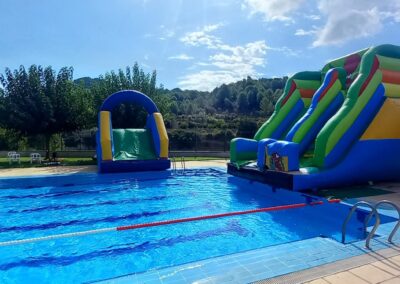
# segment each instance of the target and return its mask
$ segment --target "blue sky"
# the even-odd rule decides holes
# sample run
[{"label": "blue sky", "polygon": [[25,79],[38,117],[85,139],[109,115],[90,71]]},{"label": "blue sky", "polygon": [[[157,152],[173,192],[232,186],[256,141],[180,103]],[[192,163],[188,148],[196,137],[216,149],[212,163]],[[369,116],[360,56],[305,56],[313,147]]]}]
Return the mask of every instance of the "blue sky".
[{"label": "blue sky", "polygon": [[114,0],[70,0],[66,1],[44,0],[1,0],[0,5],[0,71],[7,67],[16,68],[21,65],[39,64],[45,66],[50,65],[57,69],[63,66],[74,66],[74,78],[85,76],[95,77],[108,71],[131,65],[136,61],[147,71],[156,69],[158,73],[158,82],[169,88],[179,87],[185,89],[210,90],[221,84],[236,81],[246,77],[274,77],[293,74],[298,71],[320,69],[326,61],[366,47],[386,43],[400,45],[400,1],[366,0],[219,0],[147,0],[143,1]]}]

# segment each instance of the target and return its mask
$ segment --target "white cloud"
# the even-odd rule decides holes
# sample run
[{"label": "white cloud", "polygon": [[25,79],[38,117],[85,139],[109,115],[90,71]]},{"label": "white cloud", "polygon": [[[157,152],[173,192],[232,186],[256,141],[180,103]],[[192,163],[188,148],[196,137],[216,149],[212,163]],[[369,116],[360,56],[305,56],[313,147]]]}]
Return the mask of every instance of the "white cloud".
[{"label": "white cloud", "polygon": [[320,15],[312,14],[310,15],[305,15],[304,17],[307,19],[311,20],[316,21],[321,19],[321,16]]},{"label": "white cloud", "polygon": [[290,16],[292,13],[298,9],[304,0],[244,0],[242,7],[245,9],[249,10],[251,15],[258,14],[263,15],[265,21],[294,21]]},{"label": "white cloud", "polygon": [[175,31],[173,29],[169,29],[163,25],[160,25],[161,32],[161,36],[158,38],[161,40],[166,40],[175,36]]},{"label": "white cloud", "polygon": [[[400,22],[400,1],[370,0],[316,0],[318,11],[313,11],[309,14],[305,14],[305,8],[300,15],[304,18],[316,21],[322,22],[318,27],[306,28],[298,28],[295,33],[296,36],[314,36],[313,47],[328,45],[341,45],[353,39],[372,36],[378,33],[383,29],[384,23]],[[294,22],[293,15],[299,15],[299,13],[295,13],[303,7],[304,0],[243,0],[242,7],[250,11],[250,15],[259,14],[263,15],[265,21],[286,21],[286,23]]]},{"label": "white cloud", "polygon": [[197,66],[207,67],[208,70],[204,70],[186,75],[180,78],[178,85],[184,89],[194,89],[204,91],[209,91],[218,86],[224,83],[232,83],[247,77],[247,76],[256,77],[260,75],[256,70],[256,68],[265,66],[265,56],[267,47],[264,41],[256,41],[243,45],[245,46],[234,46],[222,45],[223,49],[219,49],[218,52],[209,57],[209,62],[200,62]]},{"label": "white cloud", "polygon": [[190,89],[202,91],[210,91],[214,88],[224,83],[229,83],[234,82],[243,78],[244,77],[238,77],[236,73],[231,71],[225,70],[202,70],[202,71],[184,76],[182,77],[178,83],[182,89]]},{"label": "white cloud", "polygon": [[218,29],[224,25],[221,23],[216,23],[218,24],[206,25],[203,29],[203,31],[207,33],[212,32]]},{"label": "white cloud", "polygon": [[318,8],[327,20],[325,24],[318,29],[313,46],[334,45],[340,45],[352,39],[371,36],[381,31],[383,26],[383,20],[400,22],[400,1],[366,0],[319,0]]},{"label": "white cloud", "polygon": [[196,65],[201,66],[209,66],[212,64],[205,62],[197,62]]},{"label": "white cloud", "polygon": [[255,41],[242,46],[229,47],[229,52],[224,51],[227,50],[227,46],[225,46],[226,49],[214,55],[210,56],[210,60],[212,65],[221,69],[229,70],[233,71],[237,74],[242,78],[248,75],[256,75],[254,68],[256,66],[264,66],[264,57],[266,53],[267,47],[264,41]]},{"label": "white cloud", "polygon": [[213,35],[208,34],[214,31],[221,27],[223,25],[221,24],[215,24],[213,25],[208,25],[204,27],[200,30],[194,32],[186,33],[185,36],[180,39],[184,44],[194,46],[199,46],[204,45],[211,49],[215,49],[217,46],[221,44],[221,43],[220,39]]},{"label": "white cloud", "polygon": [[296,57],[300,56],[301,51],[297,51],[289,48],[285,46],[277,47],[272,47],[268,46],[267,49],[271,51],[280,52],[284,54],[286,56],[292,56]]},{"label": "white cloud", "polygon": [[306,36],[313,35],[317,33],[317,31],[314,27],[314,29],[308,30],[301,29],[297,29],[295,33],[296,36]]},{"label": "white cloud", "polygon": [[[195,32],[187,33],[181,40],[184,44],[190,46],[203,47],[216,51],[209,58],[208,62],[200,62],[195,65],[208,69],[186,75],[179,79],[178,86],[184,89],[194,89],[204,91],[209,91],[218,86],[224,83],[230,83],[240,80],[249,76],[256,77],[260,75],[255,68],[265,66],[265,55],[268,48],[264,40],[251,42],[243,45],[234,46],[226,44],[219,38],[211,33],[219,28],[222,25],[211,25]],[[193,71],[193,68],[188,69]]]},{"label": "white cloud", "polygon": [[175,35],[175,31],[171,30],[166,30],[165,33],[165,37],[169,38],[174,36]]},{"label": "white cloud", "polygon": [[194,59],[193,57],[186,54],[181,54],[177,55],[168,57],[169,60],[177,60],[188,61]]},{"label": "white cloud", "polygon": [[373,9],[371,10],[362,12],[354,10],[346,11],[339,15],[329,18],[324,27],[318,32],[317,39],[313,42],[313,46],[318,46],[336,44],[341,44],[351,39],[370,36],[380,31],[382,27],[377,9]]}]

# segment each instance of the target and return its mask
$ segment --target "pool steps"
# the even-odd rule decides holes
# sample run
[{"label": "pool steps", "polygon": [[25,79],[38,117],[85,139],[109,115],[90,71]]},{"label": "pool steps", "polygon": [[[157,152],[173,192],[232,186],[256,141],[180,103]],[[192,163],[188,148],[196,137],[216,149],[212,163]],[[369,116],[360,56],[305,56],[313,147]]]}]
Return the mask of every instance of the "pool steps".
[{"label": "pool steps", "polygon": [[397,205],[390,201],[386,200],[382,200],[373,205],[368,202],[362,201],[355,203],[350,210],[346,218],[343,223],[342,228],[342,243],[345,244],[346,231],[347,225],[356,209],[361,206],[365,206],[370,208],[371,212],[367,216],[364,221],[364,233],[367,234],[367,227],[372,217],[375,216],[375,222],[372,229],[369,233],[366,238],[366,245],[365,243],[366,248],[370,249],[370,241],[374,235],[380,224],[380,218],[378,210],[378,207],[383,204],[387,204],[392,206],[397,211],[399,218],[395,226],[390,234],[388,238],[388,243],[392,243],[393,238],[400,226],[400,209]]}]

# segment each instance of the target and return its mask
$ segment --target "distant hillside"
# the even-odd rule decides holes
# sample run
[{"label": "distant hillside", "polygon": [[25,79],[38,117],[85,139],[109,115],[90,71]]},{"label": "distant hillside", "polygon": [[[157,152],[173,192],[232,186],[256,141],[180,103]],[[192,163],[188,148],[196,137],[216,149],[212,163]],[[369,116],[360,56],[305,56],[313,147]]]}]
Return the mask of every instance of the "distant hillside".
[{"label": "distant hillside", "polygon": [[[229,84],[223,84],[210,92],[191,90],[182,90],[178,88],[170,89],[164,89],[162,86],[157,89],[157,93],[162,95],[168,101],[164,101],[164,112],[169,112],[174,115],[220,114],[225,113],[242,115],[263,116],[269,115],[273,112],[275,103],[281,95],[288,77],[278,78],[266,78],[254,79],[247,77],[248,78]],[[82,77],[74,80],[75,83],[89,89],[98,83],[101,83],[101,78]]]},{"label": "distant hillside", "polygon": [[75,79],[74,82],[75,83],[79,85],[83,85],[86,88],[90,88],[95,84],[101,80],[98,78],[84,77],[80,77],[82,78]]},{"label": "distant hillside", "polygon": [[267,78],[253,79],[249,77],[240,81],[226,85],[225,83],[210,92],[203,92],[192,90],[183,90],[176,88],[171,90],[165,89],[160,89],[159,92],[167,96],[171,99],[171,103],[170,112],[176,115],[210,114],[223,113],[232,113],[250,115],[261,116],[269,115],[273,112],[274,106],[277,100],[281,95],[288,77],[281,78],[265,79]]}]

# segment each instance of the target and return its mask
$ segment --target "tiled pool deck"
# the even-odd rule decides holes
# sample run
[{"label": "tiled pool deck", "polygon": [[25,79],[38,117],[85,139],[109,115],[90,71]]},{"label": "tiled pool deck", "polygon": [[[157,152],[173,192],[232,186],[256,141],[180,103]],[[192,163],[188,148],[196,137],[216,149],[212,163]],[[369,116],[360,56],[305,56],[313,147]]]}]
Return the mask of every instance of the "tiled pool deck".
[{"label": "tiled pool deck", "polygon": [[[310,239],[234,254],[205,260],[167,268],[129,275],[100,282],[103,283],[188,283],[196,283],[200,284],[211,283],[248,283],[270,278],[310,268],[364,254],[370,252],[365,246],[365,241],[361,241],[349,244],[342,244],[332,239],[319,237]],[[391,247],[383,236],[388,236],[395,223],[388,223],[380,226],[378,232],[378,236],[371,241],[371,248],[375,251]],[[395,243],[399,243],[400,239],[399,234],[394,239]]]}]

